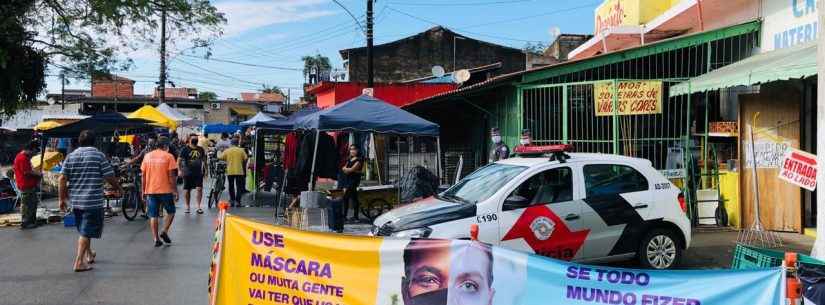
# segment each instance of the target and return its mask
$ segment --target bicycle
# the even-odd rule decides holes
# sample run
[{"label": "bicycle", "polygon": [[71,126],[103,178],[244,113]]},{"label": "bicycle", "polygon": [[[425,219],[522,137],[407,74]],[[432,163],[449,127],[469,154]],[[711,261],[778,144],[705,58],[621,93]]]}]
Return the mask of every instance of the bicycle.
[{"label": "bicycle", "polygon": [[210,210],[213,206],[217,206],[220,200],[221,194],[225,187],[225,179],[226,163],[223,161],[218,161],[215,166],[215,172],[213,176],[213,184],[211,188],[209,193],[207,205]]},{"label": "bicycle", "polygon": [[146,205],[143,199],[141,181],[140,169],[135,166],[126,166],[125,171],[126,175],[121,177],[121,180],[124,191],[121,201],[121,208],[124,216],[127,220],[131,221],[135,219],[139,211],[145,215],[146,211]]}]

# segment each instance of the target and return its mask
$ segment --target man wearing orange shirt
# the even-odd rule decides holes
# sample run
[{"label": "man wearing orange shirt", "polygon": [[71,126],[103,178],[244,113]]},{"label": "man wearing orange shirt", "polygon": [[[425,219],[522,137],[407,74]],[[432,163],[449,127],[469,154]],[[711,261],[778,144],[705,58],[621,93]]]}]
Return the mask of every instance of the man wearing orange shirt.
[{"label": "man wearing orange shirt", "polygon": [[[168,233],[175,215],[175,204],[178,199],[178,194],[176,182],[177,176],[177,163],[174,156],[168,152],[170,143],[168,137],[159,137],[156,144],[156,148],[145,155],[141,166],[143,186],[143,193],[148,204],[148,209],[147,213],[150,218],[150,225],[155,247],[161,247],[164,243],[171,244],[172,240],[168,237]],[[165,222],[163,230],[158,235],[158,220],[161,207],[166,211]]]}]

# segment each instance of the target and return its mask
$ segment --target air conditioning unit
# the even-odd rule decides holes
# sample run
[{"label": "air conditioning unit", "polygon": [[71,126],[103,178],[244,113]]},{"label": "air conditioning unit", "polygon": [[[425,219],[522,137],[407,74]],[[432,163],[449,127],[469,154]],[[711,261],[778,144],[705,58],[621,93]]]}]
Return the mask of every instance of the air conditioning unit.
[{"label": "air conditioning unit", "polygon": [[219,103],[211,103],[211,109],[216,110],[220,109],[221,108],[221,104]]}]

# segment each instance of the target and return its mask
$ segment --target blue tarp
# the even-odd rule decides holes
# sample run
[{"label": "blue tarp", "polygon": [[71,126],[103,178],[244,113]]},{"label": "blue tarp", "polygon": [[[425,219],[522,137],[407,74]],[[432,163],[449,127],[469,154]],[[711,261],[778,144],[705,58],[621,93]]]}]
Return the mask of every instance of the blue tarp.
[{"label": "blue tarp", "polygon": [[242,130],[242,127],[237,125],[217,124],[207,124],[203,126],[203,134],[229,133],[230,134]]},{"label": "blue tarp", "polygon": [[240,123],[241,126],[255,126],[257,127],[266,126],[266,123],[272,122],[278,120],[286,120],[286,117],[278,114],[274,114],[273,116],[268,115],[262,112],[260,112],[248,120]]},{"label": "blue tarp", "polygon": [[295,123],[295,129],[330,131],[354,131],[399,134],[407,134],[433,136],[439,136],[439,125],[428,121],[383,101],[367,95],[363,95],[329,108],[325,109],[299,119]]},{"label": "blue tarp", "polygon": [[286,120],[277,120],[260,124],[256,127],[267,129],[282,131],[292,131],[296,129],[294,125],[297,120],[301,118],[319,111],[319,108],[312,106],[310,107],[305,107],[288,116]]}]

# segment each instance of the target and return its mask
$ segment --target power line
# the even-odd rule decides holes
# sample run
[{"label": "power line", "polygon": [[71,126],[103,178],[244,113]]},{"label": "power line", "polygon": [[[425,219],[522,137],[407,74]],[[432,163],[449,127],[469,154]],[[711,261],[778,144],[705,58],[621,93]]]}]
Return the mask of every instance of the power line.
[{"label": "power line", "polygon": [[461,2],[455,3],[433,2],[421,2],[417,3],[403,2],[397,2],[393,1],[387,3],[389,4],[399,5],[406,6],[471,6],[490,5],[509,4],[518,3],[531,2],[534,0],[509,0],[507,1],[495,1],[473,2]]},{"label": "power line", "polygon": [[[468,31],[462,29],[454,28],[449,29],[469,34],[474,35],[484,36],[493,38],[506,40],[526,42],[548,42],[541,40],[528,40],[509,37],[487,34]],[[417,20],[439,26],[443,24],[436,22],[420,17],[398,10],[392,7],[387,7],[389,9]]]},{"label": "power line", "polygon": [[264,86],[266,84],[260,83],[252,82],[231,76],[218,72],[207,69],[180,59],[177,60],[177,61],[193,67],[203,71],[211,73],[220,76],[230,79],[232,79],[240,82],[247,83],[260,86]]},{"label": "power line", "polygon": [[355,21],[357,25],[361,28],[362,32],[366,33],[366,29],[362,26],[358,18],[356,18],[354,14],[346,7],[337,0],[331,0],[338,5],[348,13]]},{"label": "power line", "polygon": [[230,60],[215,58],[214,57],[204,58],[198,56],[188,55],[183,54],[180,56],[184,56],[194,58],[203,59],[209,61],[214,61],[234,64],[255,67],[273,69],[279,70],[296,71],[303,71],[303,69],[299,68],[280,67],[276,66],[272,66],[256,64],[247,63]]}]

